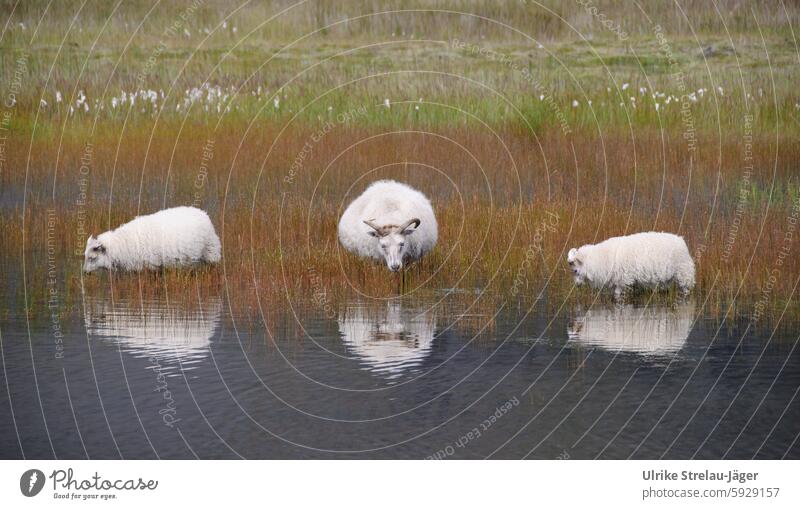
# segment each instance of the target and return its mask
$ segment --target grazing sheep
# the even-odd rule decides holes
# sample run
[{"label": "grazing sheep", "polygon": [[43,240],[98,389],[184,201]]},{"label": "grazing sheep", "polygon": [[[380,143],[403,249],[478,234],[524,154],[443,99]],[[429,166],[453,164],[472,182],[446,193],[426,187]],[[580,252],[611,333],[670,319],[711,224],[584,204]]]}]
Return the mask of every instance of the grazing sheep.
[{"label": "grazing sheep", "polygon": [[193,207],[178,207],[164,210],[146,216],[139,216],[114,230],[103,233],[96,238],[91,235],[87,241],[83,271],[88,272],[100,269],[135,271],[163,267],[192,265],[203,262],[216,263],[221,259],[220,248],[220,241],[208,216],[204,211]]},{"label": "grazing sheep", "polygon": [[400,270],[409,262],[419,260],[423,255],[432,250],[437,241],[438,229],[433,209],[427,198],[420,192],[404,184],[389,180],[382,180],[372,184],[347,207],[340,220],[338,228],[339,240],[346,249],[361,256],[385,261],[389,269],[393,272]]},{"label": "grazing sheep", "polygon": [[695,266],[683,238],[673,234],[658,232],[647,232],[611,238],[595,245],[585,245],[577,249],[571,249],[568,254],[568,262],[573,272],[575,283],[580,285],[588,281],[594,288],[613,287],[616,299],[620,298],[624,289],[635,285],[649,287],[676,282],[685,295],[689,293],[695,284]]}]

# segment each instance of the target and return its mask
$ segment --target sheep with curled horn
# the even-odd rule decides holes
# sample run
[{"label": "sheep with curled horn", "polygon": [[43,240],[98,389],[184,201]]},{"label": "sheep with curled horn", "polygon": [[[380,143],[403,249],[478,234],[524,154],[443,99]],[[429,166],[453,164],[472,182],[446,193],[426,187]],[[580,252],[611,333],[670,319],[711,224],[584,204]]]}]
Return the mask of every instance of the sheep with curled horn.
[{"label": "sheep with curled horn", "polygon": [[385,262],[390,271],[397,272],[413,261],[419,260],[435,246],[438,236],[438,228],[434,212],[429,200],[420,192],[407,185],[389,180],[382,180],[372,184],[347,207],[340,220],[338,228],[339,240],[348,251],[360,256]]}]

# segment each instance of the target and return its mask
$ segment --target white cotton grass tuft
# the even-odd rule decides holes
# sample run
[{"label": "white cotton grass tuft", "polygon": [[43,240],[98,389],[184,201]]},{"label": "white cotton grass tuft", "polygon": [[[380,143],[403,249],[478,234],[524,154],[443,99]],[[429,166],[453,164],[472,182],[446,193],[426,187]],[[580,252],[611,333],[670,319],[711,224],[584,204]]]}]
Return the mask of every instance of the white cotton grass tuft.
[{"label": "white cotton grass tuft", "polygon": [[[120,90],[117,94],[98,99],[89,98],[86,91],[78,89],[72,99],[66,98],[60,90],[54,90],[51,100],[41,97],[39,104],[42,109],[64,102],[66,114],[84,114],[92,112],[104,112],[107,106],[110,116],[121,109],[127,109],[138,114],[155,115],[166,107],[177,111],[221,114],[225,112],[245,110],[252,103],[242,102],[239,98],[249,99],[258,105],[269,104],[270,97],[274,110],[286,110],[289,114],[293,111],[286,102],[289,91],[278,89],[273,96],[262,84],[245,91],[233,86],[223,86],[205,83],[179,91],[175,94],[168,94],[162,89],[152,89]],[[612,87],[606,87],[606,92],[619,94],[621,90],[628,90],[621,98],[620,106],[634,108],[639,104],[649,108],[650,99],[657,113],[669,111],[668,106],[674,103],[691,102],[697,103],[705,99],[708,91],[720,96],[724,95],[723,87],[716,85],[696,88],[678,96],[648,87],[639,87],[623,81],[615,92]],[[564,102],[567,108],[579,109],[584,106],[592,107],[596,102],[585,96],[583,100],[540,93],[532,97],[533,101]],[[752,93],[746,94],[747,99],[765,96],[762,88],[755,88]],[[379,100],[379,105],[389,110],[393,107],[392,100],[387,97]],[[414,111],[419,112],[423,97],[406,101],[414,106]],[[331,105],[322,106],[323,111],[334,112],[336,107]],[[617,100],[601,100],[598,105],[615,104]],[[601,87],[597,92],[603,99]]]}]

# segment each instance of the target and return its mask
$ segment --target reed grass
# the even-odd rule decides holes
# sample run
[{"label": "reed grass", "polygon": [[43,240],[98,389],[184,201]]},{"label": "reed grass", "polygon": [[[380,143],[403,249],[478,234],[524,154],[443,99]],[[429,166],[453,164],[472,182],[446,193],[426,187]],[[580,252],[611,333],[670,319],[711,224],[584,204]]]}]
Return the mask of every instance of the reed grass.
[{"label": "reed grass", "polygon": [[[608,32],[580,3],[554,0],[365,0],[296,2],[289,0],[232,4],[223,0],[180,0],[155,4],[142,0],[127,1],[120,5],[99,0],[87,2],[63,2],[2,0],[0,9],[9,15],[14,37],[22,39],[40,23],[41,38],[49,43],[60,41],[64,28],[77,18],[68,40],[73,45],[88,45],[98,33],[102,35],[104,44],[123,44],[132,32],[145,40],[159,37],[183,15],[186,19],[177,30],[178,40],[187,45],[207,38],[214,46],[228,46],[247,35],[258,43],[293,40],[309,34],[318,41],[433,36],[445,38],[458,37],[465,34],[489,39],[514,40],[520,38],[508,26],[536,35],[542,41],[586,37],[597,39]],[[589,3],[626,33],[634,36],[650,33],[652,24],[657,23],[670,33],[684,35],[714,35],[762,32],[786,34],[800,19],[798,7],[795,3],[745,2],[734,0],[720,0],[712,4],[701,0],[688,0],[673,4],[652,0],[639,0],[637,4],[608,0],[597,0]]]},{"label": "reed grass", "polygon": [[[224,244],[224,262],[220,268],[139,277],[116,275],[116,284],[140,292],[169,292],[179,295],[194,284],[234,294],[234,304],[252,308],[258,300],[299,299],[307,304],[312,293],[323,292],[333,301],[354,296],[354,290],[380,299],[400,293],[399,282],[384,266],[352,257],[337,244],[336,225],[344,206],[373,180],[390,177],[405,181],[424,191],[433,200],[441,235],[437,249],[407,273],[405,291],[451,288],[478,289],[515,303],[531,303],[544,289],[550,298],[594,298],[593,292],[573,289],[564,259],[568,248],[643,229],[671,231],[683,234],[698,263],[698,297],[717,302],[754,302],[768,285],[781,248],[795,253],[798,236],[786,241],[792,215],[800,205],[793,163],[800,147],[796,138],[779,138],[780,160],[775,166],[772,140],[760,134],[754,142],[754,167],[773,169],[772,173],[754,173],[744,188],[737,137],[698,151],[691,169],[680,163],[684,150],[681,136],[665,136],[657,130],[639,132],[633,141],[622,135],[604,137],[581,132],[579,145],[557,134],[542,135],[543,153],[533,150],[529,134],[511,131],[496,136],[468,128],[438,131],[437,136],[409,133],[370,139],[371,130],[341,130],[315,147],[292,182],[285,182],[290,161],[315,130],[293,130],[280,137],[275,127],[261,126],[242,144],[234,126],[215,136],[206,124],[190,125],[191,139],[177,143],[159,135],[145,158],[142,148],[150,133],[133,131],[118,148],[113,135],[95,142],[87,203],[79,207],[78,170],[85,144],[74,138],[60,144],[61,168],[53,191],[50,164],[59,146],[40,142],[38,160],[27,176],[29,188],[40,190],[3,215],[4,263],[11,265],[25,252],[29,287],[45,292],[48,218],[55,214],[58,234],[53,248],[64,296],[73,303],[82,287],[94,292],[111,283],[105,275],[79,276],[85,237],[78,233],[83,219],[85,233],[100,233],[139,214],[178,204],[194,203],[210,211]],[[780,264],[780,278],[770,285],[766,307],[778,311],[793,295],[800,262],[791,255]],[[199,196],[195,194],[202,139],[215,138],[214,162]],[[273,157],[266,158],[264,140],[280,140]],[[10,163],[23,168],[25,154]],[[477,161],[460,149],[465,146]],[[596,152],[604,144],[605,156]]]},{"label": "reed grass", "polygon": [[[48,292],[56,288],[64,313],[80,305],[83,293],[118,292],[143,298],[170,295],[190,301],[209,293],[226,295],[232,309],[272,317],[290,301],[317,311],[321,297],[337,305],[360,293],[379,298],[414,292],[444,293],[468,306],[482,291],[481,306],[528,306],[538,299],[557,309],[564,301],[593,301],[595,292],[573,288],[564,259],[569,248],[640,230],[666,230],[684,235],[698,265],[696,298],[712,314],[753,314],[761,305],[765,320],[799,312],[795,289],[800,268],[794,218],[800,205],[797,58],[790,27],[798,18],[797,5],[777,9],[761,3],[717,2],[721,15],[702,2],[683,2],[687,16],[659,2],[638,2],[667,33],[677,64],[671,63],[656,41],[648,17],[621,4],[597,3],[631,35],[625,45],[590,20],[578,4],[544,3],[591,39],[585,41],[546,9],[528,2],[429,2],[425,1],[316,3],[288,12],[278,23],[259,24],[288,3],[249,4],[222,23],[228,5],[205,1],[174,36],[163,32],[191,3],[170,3],[145,16],[150,4],[129,2],[112,15],[110,4],[88,9],[68,28],[78,6],[59,2],[43,17],[40,3],[1,4],[10,22],[0,41],[0,92],[7,97],[16,72],[24,71],[5,127],[0,180],[0,262],[7,275],[0,280],[5,316],[25,307],[32,316],[45,313]],[[138,275],[80,275],[85,236],[110,229],[138,215],[181,204],[193,204],[208,210],[224,242],[221,267]],[[344,253],[336,240],[336,224],[345,204],[377,178],[394,178],[418,187],[433,200],[441,237],[436,250],[406,272],[405,287],[381,266]],[[498,24],[432,10],[373,16],[302,36],[336,20],[388,8],[465,10],[515,25],[544,44],[543,48]],[[490,58],[470,48],[492,50]],[[682,71],[682,91],[673,72]]]}]

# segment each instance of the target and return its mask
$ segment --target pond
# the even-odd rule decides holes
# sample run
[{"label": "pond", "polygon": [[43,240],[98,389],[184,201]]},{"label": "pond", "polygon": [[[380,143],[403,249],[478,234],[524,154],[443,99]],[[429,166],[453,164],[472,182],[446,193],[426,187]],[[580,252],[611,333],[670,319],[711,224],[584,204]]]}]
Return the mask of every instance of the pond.
[{"label": "pond", "polygon": [[454,303],[451,291],[423,296],[353,300],[322,309],[310,301],[247,316],[232,312],[228,294],[199,298],[192,306],[165,299],[116,299],[85,296],[79,310],[55,322],[40,316],[28,322],[22,312],[10,313],[1,322],[3,386],[0,396],[0,455],[4,458],[202,458],[529,458],[533,459],[798,458],[800,355],[795,348],[797,327],[755,327],[743,318],[731,323],[708,317],[693,300],[658,306],[637,303],[550,307],[541,302],[528,310],[505,304],[487,312]]}]

